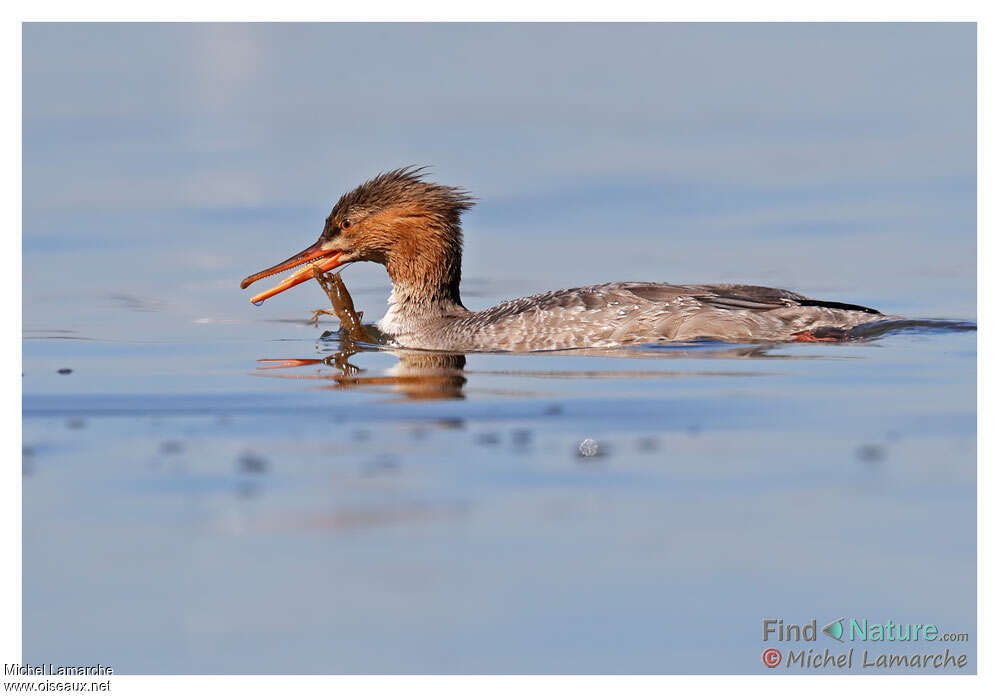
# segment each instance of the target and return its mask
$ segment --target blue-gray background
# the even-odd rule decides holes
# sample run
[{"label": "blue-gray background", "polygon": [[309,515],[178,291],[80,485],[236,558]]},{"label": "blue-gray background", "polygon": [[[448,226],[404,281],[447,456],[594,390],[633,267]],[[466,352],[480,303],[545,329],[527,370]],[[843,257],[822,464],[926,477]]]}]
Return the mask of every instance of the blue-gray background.
[{"label": "blue-gray background", "polygon": [[[253,372],[258,357],[320,357],[329,350],[302,321],[324,298],[307,285],[253,308],[237,281],[311,243],[339,194],[381,170],[414,163],[432,165],[435,179],[471,189],[481,201],[466,217],[465,301],[474,308],[527,292],[613,280],[760,282],[916,317],[975,318],[976,46],[973,24],[243,25],[26,24],[23,31],[24,509],[24,660],[110,663],[123,672],[740,672],[761,670],[760,620],[851,615],[926,623],[975,635],[974,334],[904,335],[852,347],[787,347],[756,354],[662,351],[659,361],[617,357],[471,356],[464,402],[403,403],[377,390],[318,391],[313,380],[266,380]],[[389,287],[382,268],[356,264],[345,276],[367,318],[380,316]],[[573,456],[576,443],[598,436],[608,453],[594,469]],[[378,351],[354,359],[371,375],[389,374],[396,358]]]}]

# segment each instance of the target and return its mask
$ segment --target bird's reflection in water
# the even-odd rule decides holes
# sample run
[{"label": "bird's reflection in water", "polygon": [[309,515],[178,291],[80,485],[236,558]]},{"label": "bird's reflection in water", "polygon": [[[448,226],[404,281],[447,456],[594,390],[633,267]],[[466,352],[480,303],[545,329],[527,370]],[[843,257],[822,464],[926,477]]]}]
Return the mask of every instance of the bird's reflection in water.
[{"label": "bird's reflection in water", "polygon": [[409,400],[464,399],[463,388],[467,380],[463,372],[466,360],[464,355],[418,351],[396,350],[391,351],[400,361],[383,375],[377,376],[362,375],[366,371],[349,361],[353,356],[364,350],[348,339],[343,339],[340,350],[323,358],[311,359],[258,359],[258,368],[262,370],[293,368],[309,366],[327,366],[335,370],[307,375],[295,374],[283,374],[279,377],[326,381],[328,389],[348,389],[360,387],[386,388],[402,395]]},{"label": "bird's reflection in water", "polygon": [[[463,399],[468,376],[501,376],[531,378],[580,379],[650,379],[758,377],[773,374],[759,370],[712,369],[698,370],[667,370],[644,363],[645,369],[613,370],[531,370],[524,367],[508,370],[484,370],[466,371],[466,355],[380,347],[354,342],[347,333],[338,335],[339,349],[322,358],[263,358],[258,360],[259,375],[302,380],[322,381],[326,389],[382,388],[401,395],[408,400]],[[547,352],[543,355],[566,355],[655,360],[659,362],[672,359],[772,359],[795,360],[816,358],[820,356],[772,354],[773,346],[758,346],[717,347],[644,347]],[[376,351],[383,354],[388,353],[398,358],[398,363],[380,375],[365,375],[367,371],[352,362],[353,357]],[[269,372],[311,366],[334,369],[306,374],[290,372]]]}]

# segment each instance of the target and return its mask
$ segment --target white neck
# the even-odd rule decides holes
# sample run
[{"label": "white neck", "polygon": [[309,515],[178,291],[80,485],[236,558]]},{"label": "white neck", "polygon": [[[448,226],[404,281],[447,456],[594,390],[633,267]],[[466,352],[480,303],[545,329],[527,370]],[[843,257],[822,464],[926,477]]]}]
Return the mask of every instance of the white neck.
[{"label": "white neck", "polygon": [[424,297],[416,287],[405,283],[394,283],[392,291],[388,299],[388,308],[385,314],[377,324],[379,331],[394,335],[403,335],[439,320],[466,315],[470,312],[459,303],[452,300],[435,298],[431,300]]}]

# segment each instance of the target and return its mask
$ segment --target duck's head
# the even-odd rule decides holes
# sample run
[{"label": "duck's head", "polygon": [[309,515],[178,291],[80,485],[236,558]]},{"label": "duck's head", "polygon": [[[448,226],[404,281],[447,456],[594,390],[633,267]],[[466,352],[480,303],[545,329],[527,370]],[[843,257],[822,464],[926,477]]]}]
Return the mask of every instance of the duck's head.
[{"label": "duck's head", "polygon": [[408,167],[378,175],[340,198],[327,218],[321,235],[315,243],[281,263],[247,277],[240,283],[243,289],[258,280],[288,270],[294,272],[272,288],[255,296],[250,300],[256,304],[312,278],[314,267],[325,272],[355,261],[372,261],[386,265],[395,286],[412,284],[426,288],[430,294],[452,294],[457,299],[461,260],[460,214],[473,205],[473,199],[462,189],[423,181],[421,168]]}]

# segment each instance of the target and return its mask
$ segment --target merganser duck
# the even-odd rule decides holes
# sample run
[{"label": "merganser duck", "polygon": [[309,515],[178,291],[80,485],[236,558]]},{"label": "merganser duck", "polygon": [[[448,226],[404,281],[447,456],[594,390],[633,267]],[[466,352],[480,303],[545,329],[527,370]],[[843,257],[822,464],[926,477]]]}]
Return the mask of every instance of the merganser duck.
[{"label": "merganser duck", "polygon": [[814,299],[782,289],[748,285],[677,285],[649,282],[617,282],[548,292],[514,300],[480,311],[467,310],[460,297],[462,246],[461,215],[475,202],[465,189],[425,181],[422,168],[408,167],[380,174],[340,198],[327,219],[317,242],[281,263],[247,277],[240,285],[243,289],[258,280],[289,269],[297,269],[276,286],[251,298],[254,305],[314,277],[314,269],[323,273],[357,260],[384,264],[393,284],[387,311],[376,327],[402,347],[458,352],[493,351],[525,352],[703,340],[744,343],[845,340],[853,327],[888,318],[876,310],[859,305]]}]

